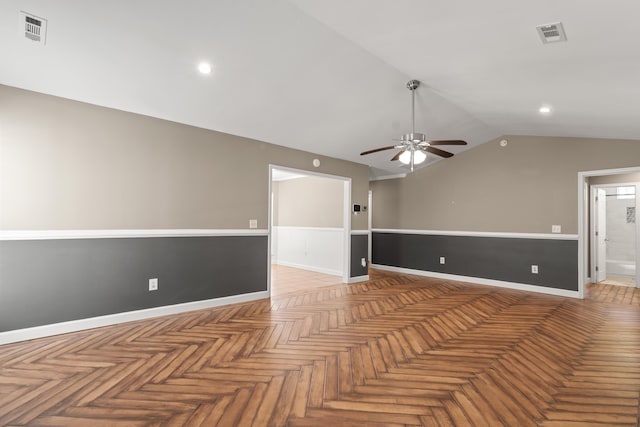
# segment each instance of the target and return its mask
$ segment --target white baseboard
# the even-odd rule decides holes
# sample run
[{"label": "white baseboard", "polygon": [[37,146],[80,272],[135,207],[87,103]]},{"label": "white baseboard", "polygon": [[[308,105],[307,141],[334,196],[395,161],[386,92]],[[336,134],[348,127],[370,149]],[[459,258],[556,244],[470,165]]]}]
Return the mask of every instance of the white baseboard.
[{"label": "white baseboard", "polygon": [[0,332],[0,345],[78,331],[151,318],[216,307],[224,305],[246,302],[270,297],[269,290],[251,293],[224,297],[165,306],[107,315],[52,324],[4,332]]},{"label": "white baseboard", "polygon": [[457,275],[419,270],[374,264],[370,264],[372,268],[408,274],[451,280],[467,282],[475,284],[492,286],[547,294],[565,297],[580,298],[578,291],[573,291],[520,283],[503,281],[498,280]]},{"label": "white baseboard", "polygon": [[307,265],[284,261],[276,260],[275,264],[279,265],[307,270],[326,274],[339,276],[342,277],[342,271],[337,270],[327,269],[319,267]]},{"label": "white baseboard", "polygon": [[356,283],[366,281],[370,280],[369,279],[369,275],[364,275],[362,276],[358,276],[349,278],[348,283]]}]

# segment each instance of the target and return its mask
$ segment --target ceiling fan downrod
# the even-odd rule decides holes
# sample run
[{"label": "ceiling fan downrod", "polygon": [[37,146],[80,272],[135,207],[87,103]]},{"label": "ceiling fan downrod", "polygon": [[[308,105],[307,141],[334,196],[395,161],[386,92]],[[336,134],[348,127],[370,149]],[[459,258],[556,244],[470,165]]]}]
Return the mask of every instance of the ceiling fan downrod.
[{"label": "ceiling fan downrod", "polygon": [[412,126],[411,130],[412,130],[411,134],[412,136],[415,132],[415,90],[419,87],[420,83],[419,81],[414,79],[407,82],[407,88],[411,91],[412,95]]},{"label": "ceiling fan downrod", "polygon": [[412,115],[412,126],[410,134],[405,134],[403,139],[405,139],[408,143],[407,150],[410,150],[410,169],[412,173],[414,170],[414,163],[415,151],[416,147],[415,145],[415,141],[425,139],[416,135],[415,134],[415,90],[420,86],[420,82],[414,79],[407,82],[407,88],[411,91],[412,95],[412,103],[411,107]]}]

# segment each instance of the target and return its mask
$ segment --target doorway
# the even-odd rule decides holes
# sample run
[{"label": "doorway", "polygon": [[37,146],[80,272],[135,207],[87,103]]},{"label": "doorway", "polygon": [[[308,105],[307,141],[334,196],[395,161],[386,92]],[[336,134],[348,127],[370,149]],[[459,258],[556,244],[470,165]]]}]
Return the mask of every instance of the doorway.
[{"label": "doorway", "polygon": [[[330,282],[335,283],[348,282],[350,273],[350,239],[351,219],[350,214],[351,192],[351,178],[330,175],[278,166],[270,165],[269,183],[269,273],[271,294],[282,293],[283,289],[276,289],[279,281],[292,291],[291,280],[299,281],[301,289],[307,284]],[[289,280],[290,272],[294,277]]]},{"label": "doorway", "polygon": [[636,287],[638,283],[637,273],[637,243],[640,238],[636,219],[636,195],[640,187],[640,183],[591,185],[591,200],[593,217],[590,236],[592,242],[591,269],[592,282],[620,286]]},{"label": "doorway", "polygon": [[[596,262],[594,255],[595,251],[595,237],[591,232],[594,228],[594,220],[595,214],[593,210],[595,206],[592,199],[591,186],[602,184],[613,184],[620,185],[626,182],[640,183],[640,166],[624,168],[578,172],[578,298],[584,298],[586,284],[597,279],[594,266]],[[636,244],[640,243],[640,221],[636,221]],[[640,250],[636,250],[636,266],[640,265]],[[640,269],[636,269],[635,283],[637,288],[640,283],[638,276]],[[639,191],[636,183],[636,195]]]}]

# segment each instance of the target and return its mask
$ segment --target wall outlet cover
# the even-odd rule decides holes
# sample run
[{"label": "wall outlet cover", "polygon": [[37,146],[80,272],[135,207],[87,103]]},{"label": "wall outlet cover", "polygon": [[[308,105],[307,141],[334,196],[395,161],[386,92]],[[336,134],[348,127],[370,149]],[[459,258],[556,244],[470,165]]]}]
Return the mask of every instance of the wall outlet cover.
[{"label": "wall outlet cover", "polygon": [[440,264],[445,264],[445,257],[440,257],[440,258],[439,260]]},{"label": "wall outlet cover", "polygon": [[258,220],[256,219],[250,219],[249,222],[249,228],[252,229],[257,229],[258,227]]},{"label": "wall outlet cover", "polygon": [[531,273],[534,274],[538,274],[538,265],[531,265]]},{"label": "wall outlet cover", "polygon": [[156,278],[151,278],[153,279],[149,279],[149,291],[153,291],[158,290],[158,279]]},{"label": "wall outlet cover", "polygon": [[561,225],[552,225],[552,233],[561,233]]}]

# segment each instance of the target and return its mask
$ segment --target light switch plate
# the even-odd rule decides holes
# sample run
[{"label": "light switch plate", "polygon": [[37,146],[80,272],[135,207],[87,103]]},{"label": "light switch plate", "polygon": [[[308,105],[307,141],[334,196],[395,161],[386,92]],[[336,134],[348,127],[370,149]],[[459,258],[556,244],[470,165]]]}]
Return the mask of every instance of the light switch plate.
[{"label": "light switch plate", "polygon": [[252,229],[257,229],[258,227],[258,220],[256,219],[250,219],[249,222],[249,228]]}]

